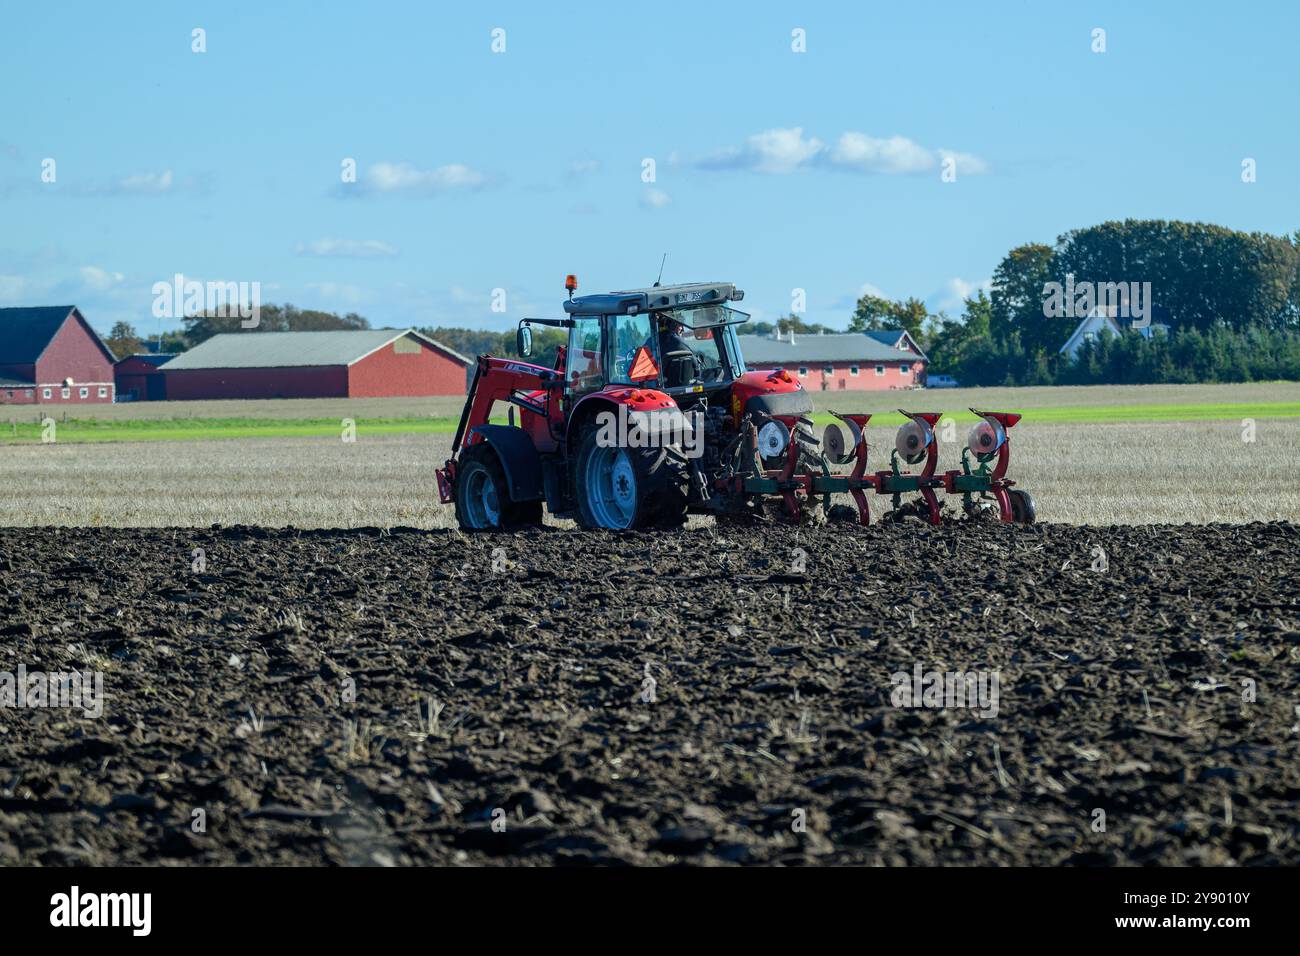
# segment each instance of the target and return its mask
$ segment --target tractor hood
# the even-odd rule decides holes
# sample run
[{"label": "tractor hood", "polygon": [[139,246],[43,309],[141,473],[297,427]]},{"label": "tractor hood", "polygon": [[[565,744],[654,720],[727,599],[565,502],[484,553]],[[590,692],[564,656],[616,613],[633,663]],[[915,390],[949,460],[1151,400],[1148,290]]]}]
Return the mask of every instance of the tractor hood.
[{"label": "tractor hood", "polygon": [[575,297],[563,303],[564,311],[571,315],[623,314],[632,311],[644,311],[654,309],[674,309],[723,304],[728,301],[741,301],[745,293],[730,283],[689,283]]}]

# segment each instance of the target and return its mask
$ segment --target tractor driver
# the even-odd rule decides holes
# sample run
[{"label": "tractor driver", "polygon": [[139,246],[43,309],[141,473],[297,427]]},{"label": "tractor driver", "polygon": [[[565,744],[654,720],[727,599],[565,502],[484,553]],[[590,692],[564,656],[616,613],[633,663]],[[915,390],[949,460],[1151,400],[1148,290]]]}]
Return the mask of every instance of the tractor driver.
[{"label": "tractor driver", "polygon": [[[688,384],[699,377],[702,371],[702,365],[700,357],[690,345],[685,336],[688,328],[667,314],[661,312],[655,314],[658,336],[660,357],[666,366],[664,374],[665,387],[675,387]],[[689,365],[683,360],[673,360],[668,357],[675,352],[689,352],[692,360]]]}]

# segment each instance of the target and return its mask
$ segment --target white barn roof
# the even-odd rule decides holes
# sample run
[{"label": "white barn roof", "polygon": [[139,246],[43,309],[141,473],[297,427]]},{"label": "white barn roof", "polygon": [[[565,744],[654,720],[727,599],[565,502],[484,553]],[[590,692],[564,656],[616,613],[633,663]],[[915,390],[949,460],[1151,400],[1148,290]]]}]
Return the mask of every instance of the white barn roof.
[{"label": "white barn roof", "polygon": [[924,356],[888,345],[871,336],[859,333],[825,334],[796,334],[794,343],[790,342],[788,336],[778,340],[756,335],[738,336],[746,363],[779,364],[795,366],[832,362],[915,362]]},{"label": "white barn roof", "polygon": [[164,367],[167,372],[204,369],[343,366],[350,365],[400,338],[411,337],[427,344],[466,366],[473,363],[451,349],[411,329],[263,332],[252,331],[218,334],[172,359]]}]

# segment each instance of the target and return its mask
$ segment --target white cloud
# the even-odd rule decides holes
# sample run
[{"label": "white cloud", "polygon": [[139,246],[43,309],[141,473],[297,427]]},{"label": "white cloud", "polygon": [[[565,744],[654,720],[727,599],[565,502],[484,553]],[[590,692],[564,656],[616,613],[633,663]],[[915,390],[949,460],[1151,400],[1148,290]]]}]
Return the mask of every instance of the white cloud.
[{"label": "white cloud", "polygon": [[113,184],[111,191],[122,193],[153,194],[164,193],[172,190],[175,182],[172,170],[168,169],[161,172],[148,172],[124,177]]},{"label": "white cloud", "polygon": [[932,153],[906,137],[897,136],[881,139],[857,132],[847,132],[841,135],[829,157],[831,164],[867,173],[919,173],[935,167],[936,159]]},{"label": "white cloud", "polygon": [[945,281],[938,290],[927,297],[927,302],[941,310],[958,313],[962,310],[964,300],[982,290],[987,293],[991,291],[992,284],[991,279],[969,281],[956,276]]},{"label": "white cloud", "polygon": [[990,172],[988,164],[974,155],[943,149],[931,150],[902,135],[880,138],[854,131],[843,132],[832,147],[813,136],[804,136],[802,127],[770,129],[748,137],[743,145],[724,148],[708,155],[695,164],[702,169],[721,170],[746,170],[770,174],[787,174],[800,170],[818,166],[868,174],[918,174],[936,169],[942,158],[955,157],[958,174],[970,175]]},{"label": "white cloud", "polygon": [[398,256],[401,250],[389,243],[376,239],[358,240],[323,238],[304,243],[299,243],[295,249],[296,254],[300,256],[331,258],[392,258]]},{"label": "white cloud", "polygon": [[600,169],[601,165],[600,161],[595,159],[585,159],[572,162],[569,167],[569,174],[575,176],[579,176],[595,172]]},{"label": "white cloud", "polygon": [[73,188],[73,194],[96,196],[157,196],[184,193],[195,193],[202,194],[210,191],[212,178],[209,174],[180,177],[176,176],[170,168],[160,171],[148,171],[99,182],[89,182]]},{"label": "white cloud", "polygon": [[367,191],[382,193],[402,193],[416,195],[433,195],[462,190],[478,189],[488,184],[488,177],[483,173],[463,164],[451,164],[426,170],[422,170],[407,162],[379,162],[370,167],[361,183]]},{"label": "white cloud", "polygon": [[978,157],[968,153],[958,152],[945,149],[939,149],[938,154],[945,159],[951,158],[955,160],[955,165],[958,176],[965,175],[977,175],[990,173],[991,169],[988,163]]},{"label": "white cloud", "polygon": [[669,194],[656,188],[650,188],[644,194],[641,199],[641,204],[647,208],[659,209],[668,206],[671,202],[671,198]]},{"label": "white cloud", "polygon": [[854,310],[859,299],[865,295],[869,295],[885,299],[890,299],[889,295],[880,288],[869,282],[865,282],[860,285],[855,293],[841,293],[831,304],[831,308],[837,311]]},{"label": "white cloud", "polygon": [[82,283],[86,289],[95,292],[105,292],[122,283],[126,279],[122,273],[105,270],[95,266],[84,266],[79,271]]},{"label": "white cloud", "polygon": [[792,172],[812,162],[824,149],[824,143],[814,138],[804,138],[801,126],[787,129],[774,128],[749,136],[743,146],[723,149],[704,158],[698,165],[707,169],[743,169],[772,174],[784,174]]}]

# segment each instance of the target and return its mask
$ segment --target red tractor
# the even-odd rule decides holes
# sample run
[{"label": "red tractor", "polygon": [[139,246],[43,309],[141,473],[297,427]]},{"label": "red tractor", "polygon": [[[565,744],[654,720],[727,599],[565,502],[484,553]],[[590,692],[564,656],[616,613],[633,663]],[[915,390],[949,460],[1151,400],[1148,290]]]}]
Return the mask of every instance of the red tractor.
[{"label": "red tractor", "polygon": [[[744,297],[731,283],[692,283],[576,297],[576,277],[566,277],[565,319],[522,319],[517,332],[517,351],[523,360],[532,355],[532,325],[567,329],[567,340],[550,368],[516,359],[480,356],[447,463],[436,472],[441,501],[454,504],[461,528],[480,531],[540,525],[544,506],[555,516],[575,519],[586,528],[622,529],[679,526],[689,513],[710,514],[722,520],[762,516],[767,503],[777,503],[786,518],[797,521],[819,497],[822,511],[868,524],[867,494],[891,495],[897,511],[903,492],[920,493],[923,518],[939,521],[936,489],[963,494],[967,512],[996,507],[1003,520],[1032,520],[1032,503],[1006,479],[1006,431],[1020,416],[988,413],[970,441],[980,467],[973,470],[964,454],[963,471],[934,476],[934,415],[910,416],[890,472],[866,473],[865,415],[837,415],[851,434],[827,426],[829,461],[813,431],[811,398],[795,377],[783,370],[747,371],[735,328],[750,317],[728,306]],[[908,463],[928,462],[924,473],[914,476],[899,468],[899,452]],[[857,508],[831,507],[831,493],[849,493]],[[490,422],[496,402],[507,404],[509,425]],[[855,465],[851,475],[832,475],[830,462]]]}]

